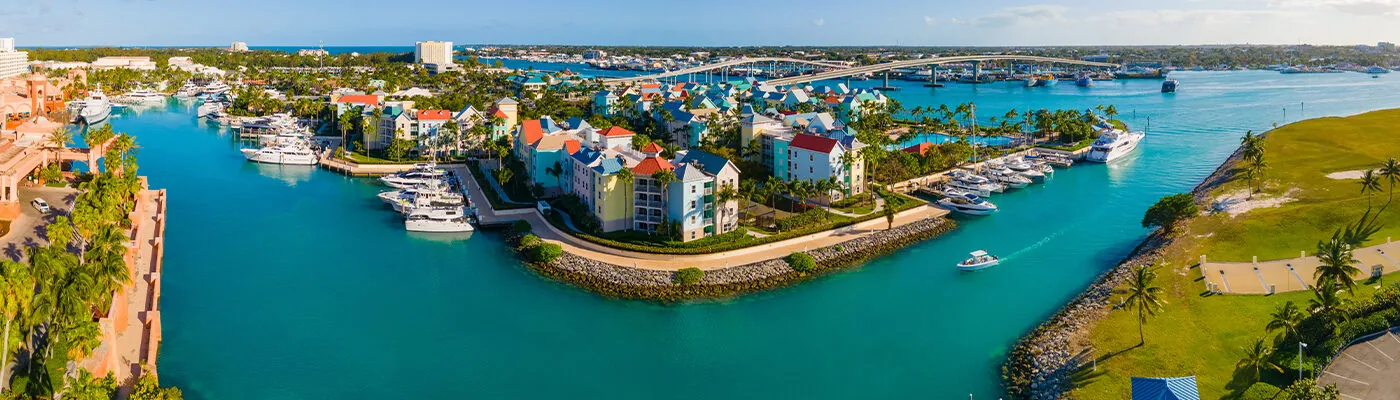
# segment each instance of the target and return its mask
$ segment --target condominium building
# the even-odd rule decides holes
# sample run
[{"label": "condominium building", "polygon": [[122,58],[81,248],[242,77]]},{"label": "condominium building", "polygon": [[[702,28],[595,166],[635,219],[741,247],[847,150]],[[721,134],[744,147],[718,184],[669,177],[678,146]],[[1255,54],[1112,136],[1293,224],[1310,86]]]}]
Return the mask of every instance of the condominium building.
[{"label": "condominium building", "polygon": [[0,38],[0,79],[8,78],[18,76],[28,72],[28,52],[16,51],[13,38]]},{"label": "condominium building", "polygon": [[235,41],[225,50],[231,52],[245,52],[249,51],[249,47],[245,42],[241,42]]},{"label": "condominium building", "polygon": [[453,58],[453,43],[449,41],[445,42],[433,41],[415,42],[415,63],[420,64],[450,65],[454,63]]},{"label": "condominium building", "polygon": [[91,68],[99,70],[121,69],[142,70],[151,71],[157,68],[156,63],[152,61],[150,57],[144,56],[111,56],[107,57],[102,57],[94,61],[90,65]]}]

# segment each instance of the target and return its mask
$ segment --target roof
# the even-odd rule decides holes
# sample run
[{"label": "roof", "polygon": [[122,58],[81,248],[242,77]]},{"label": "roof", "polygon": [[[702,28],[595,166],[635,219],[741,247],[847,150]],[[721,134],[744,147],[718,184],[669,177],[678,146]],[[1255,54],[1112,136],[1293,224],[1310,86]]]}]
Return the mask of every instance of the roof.
[{"label": "roof", "polygon": [[581,129],[587,127],[592,127],[583,118],[579,117],[573,117],[566,120],[566,124],[569,129]]},{"label": "roof", "polygon": [[613,126],[599,132],[600,135],[606,137],[612,137],[631,136],[635,135],[635,133],[627,129],[617,126]]},{"label": "roof", "polygon": [[796,134],[790,145],[790,146],[812,151],[829,154],[838,144],[837,140],[819,136],[806,134]]},{"label": "roof", "polygon": [[572,138],[566,135],[550,135],[543,137],[531,145],[532,148],[537,151],[549,151],[563,149],[567,148],[567,142],[572,140]]},{"label": "roof", "polygon": [[379,96],[373,95],[343,95],[336,100],[337,103],[371,104],[377,105],[381,102]]},{"label": "roof", "polygon": [[504,97],[500,99],[495,102],[500,105],[515,105],[520,104],[515,100],[509,97]]},{"label": "roof", "polygon": [[1196,381],[1194,376],[1174,378],[1153,378],[1131,377],[1131,392],[1133,400],[1199,400],[1200,398]]},{"label": "roof", "polygon": [[451,112],[447,110],[419,110],[417,114],[417,119],[421,121],[424,120],[435,120],[444,121],[451,118]]},{"label": "roof", "polygon": [[603,152],[588,148],[583,148],[576,152],[571,153],[573,158],[584,165],[590,165],[595,162],[603,156]]},{"label": "roof", "polygon": [[522,121],[521,129],[523,137],[523,142],[527,144],[532,144],[544,137],[542,128],[539,120],[528,120],[523,122]]},{"label": "roof", "polygon": [[604,158],[600,164],[592,168],[596,172],[607,175],[613,174],[619,172],[623,167],[623,163],[617,158]]},{"label": "roof", "polygon": [[651,153],[660,153],[664,150],[661,146],[654,142],[652,142],[645,146],[641,150],[642,152]]},{"label": "roof", "polygon": [[682,164],[674,170],[677,180],[682,182],[689,181],[693,181],[706,179],[707,177],[699,168],[691,164]]},{"label": "roof", "polygon": [[494,108],[492,113],[491,114],[495,117],[497,117],[503,119],[507,119],[508,115],[503,111],[498,108]]},{"label": "roof", "polygon": [[731,163],[727,158],[704,151],[692,149],[686,152],[677,162],[683,164],[689,164],[692,162],[698,162],[704,171],[711,175],[717,175],[723,170],[725,166]]},{"label": "roof", "polygon": [[902,149],[906,152],[922,155],[927,153],[926,152],[934,147],[934,145],[930,143],[925,142]]},{"label": "roof", "polygon": [[581,146],[581,141],[573,139],[569,139],[564,142],[564,149],[568,154],[572,154],[578,152]]},{"label": "roof", "polygon": [[657,172],[664,170],[672,170],[676,167],[669,162],[659,157],[649,157],[644,159],[636,166],[631,169],[635,175],[649,176]]}]

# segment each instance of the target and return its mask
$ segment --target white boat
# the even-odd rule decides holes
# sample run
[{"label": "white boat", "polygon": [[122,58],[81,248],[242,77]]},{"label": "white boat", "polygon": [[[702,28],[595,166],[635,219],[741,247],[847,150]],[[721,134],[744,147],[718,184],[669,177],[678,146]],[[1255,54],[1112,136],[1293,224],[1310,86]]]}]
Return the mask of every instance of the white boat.
[{"label": "white boat", "polygon": [[1138,144],[1146,135],[1142,132],[1132,132],[1115,129],[1104,129],[1092,145],[1090,150],[1085,156],[1085,160],[1093,162],[1107,163],[1130,153],[1137,148]]},{"label": "white boat", "polygon": [[419,192],[412,199],[406,200],[400,200],[392,205],[395,210],[404,214],[408,214],[418,210],[451,207],[459,208],[466,205],[466,200],[462,195],[450,192],[442,191],[435,191],[433,192]]},{"label": "white boat", "polygon": [[463,211],[463,207],[454,207],[450,208],[441,208],[414,210],[405,219],[405,229],[414,232],[469,232],[474,230]]},{"label": "white boat", "polygon": [[957,266],[958,269],[964,271],[975,271],[999,265],[999,258],[989,254],[981,249],[970,253],[972,257],[959,263]]},{"label": "white boat", "polygon": [[1043,180],[1045,175],[1041,168],[1023,159],[1014,159],[1006,163],[1006,167],[1015,173],[1033,180]]},{"label": "white boat", "polygon": [[992,184],[971,184],[956,180],[951,180],[944,185],[949,188],[959,189],[980,196],[989,196],[993,192],[992,188]]},{"label": "white boat", "polygon": [[227,85],[220,81],[216,81],[209,84],[203,88],[203,93],[212,95],[221,94],[229,91],[231,88]]},{"label": "white boat", "polygon": [[164,94],[145,88],[141,88],[127,93],[121,96],[121,101],[130,104],[158,104],[164,102],[166,98]]},{"label": "white boat", "polygon": [[264,163],[291,165],[316,165],[318,162],[318,157],[313,151],[306,147],[302,146],[271,146],[255,149],[242,149],[240,150],[247,160]]},{"label": "white boat", "polygon": [[191,81],[186,83],[179,89],[178,89],[174,96],[180,98],[192,98],[197,96],[203,91],[203,87],[195,84]]},{"label": "white boat", "polygon": [[82,123],[89,125],[99,123],[107,119],[110,115],[112,107],[106,96],[99,90],[92,91],[84,101],[82,109],[79,112],[79,118]]},{"label": "white boat", "polygon": [[1019,174],[1009,171],[1002,171],[994,170],[988,172],[989,179],[993,179],[999,183],[1011,188],[1023,188],[1033,182],[1032,180]]},{"label": "white boat", "polygon": [[988,178],[970,173],[962,170],[954,170],[948,175],[953,179],[971,184],[985,184],[991,182]]},{"label": "white boat", "polygon": [[197,108],[196,115],[198,117],[205,117],[215,113],[223,111],[225,108],[225,103],[210,101],[205,101]]},{"label": "white boat", "polygon": [[949,196],[939,200],[938,204],[943,207],[952,211],[970,215],[975,215],[982,216],[989,215],[997,210],[996,206],[978,196],[971,194],[963,194],[959,196]]},{"label": "white boat", "polygon": [[410,187],[441,183],[445,176],[445,172],[434,167],[429,168],[426,165],[410,171],[384,176],[379,179],[382,183],[388,186],[401,189]]}]

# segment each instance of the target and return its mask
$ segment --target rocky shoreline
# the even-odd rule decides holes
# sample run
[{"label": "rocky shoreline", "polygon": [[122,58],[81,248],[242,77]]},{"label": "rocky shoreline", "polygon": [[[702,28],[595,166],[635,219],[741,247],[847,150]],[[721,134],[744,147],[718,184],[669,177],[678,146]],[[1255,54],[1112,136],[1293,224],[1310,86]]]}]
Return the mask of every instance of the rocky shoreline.
[{"label": "rocky shoreline", "polygon": [[[1072,387],[1072,375],[1092,361],[1092,354],[1087,351],[1076,352],[1073,340],[1091,329],[1112,307],[1110,301],[1114,288],[1128,280],[1134,267],[1156,265],[1163,257],[1163,252],[1174,240],[1159,229],[1143,240],[1124,261],[1099,276],[1080,294],[1037,327],[1020,338],[1012,348],[1002,366],[1002,386],[1010,399],[1046,400],[1063,398]],[[1233,173],[1233,166],[1241,157],[1241,148],[1237,150],[1190,192],[1198,204],[1208,202],[1208,194],[1217,187],[1229,181]]]},{"label": "rocky shoreline", "polygon": [[610,297],[663,301],[677,301],[691,299],[728,297],[783,287],[845,268],[947,232],[956,227],[956,222],[943,218],[929,218],[834,245],[805,252],[817,261],[816,269],[803,273],[795,272],[782,258],[708,271],[698,283],[686,285],[674,284],[676,273],[619,266],[585,258],[566,253],[547,263],[526,263],[530,268],[541,275]]}]

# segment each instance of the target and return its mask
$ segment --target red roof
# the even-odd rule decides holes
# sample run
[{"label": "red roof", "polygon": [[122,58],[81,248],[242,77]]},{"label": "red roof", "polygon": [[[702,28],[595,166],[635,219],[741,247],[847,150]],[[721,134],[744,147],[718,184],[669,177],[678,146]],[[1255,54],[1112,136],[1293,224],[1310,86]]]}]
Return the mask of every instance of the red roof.
[{"label": "red roof", "polygon": [[447,110],[419,110],[417,114],[417,120],[447,120],[451,118],[451,112]]},{"label": "red roof", "polygon": [[379,96],[373,95],[343,95],[335,102],[340,103],[350,103],[372,105],[380,105],[380,100]]},{"label": "red roof", "polygon": [[934,147],[934,144],[924,142],[913,146],[906,147],[903,151],[916,154],[922,155],[926,154],[926,152]]},{"label": "red roof", "polygon": [[658,171],[667,170],[673,170],[674,166],[669,162],[659,157],[649,157],[644,159],[636,166],[632,168],[633,175],[650,176]]},{"label": "red roof", "polygon": [[613,126],[599,132],[600,135],[607,137],[632,136],[636,134],[631,131],[621,127],[617,126]]},{"label": "red roof", "polygon": [[564,142],[564,147],[567,154],[573,154],[579,152],[581,145],[581,141],[569,139]]},{"label": "red roof", "polygon": [[543,130],[539,120],[528,120],[523,122],[521,127],[524,138],[523,142],[528,145],[533,144],[543,138]]},{"label": "red roof", "polygon": [[490,114],[496,117],[503,119],[508,119],[508,115],[498,108],[492,108]]},{"label": "red roof", "polygon": [[804,134],[796,134],[790,145],[790,146],[804,149],[821,153],[825,153],[829,154],[838,143],[836,140],[820,136]]},{"label": "red roof", "polygon": [[664,149],[656,143],[652,142],[642,148],[641,151],[645,153],[661,153]]},{"label": "red roof", "polygon": [[838,104],[840,103],[840,99],[835,96],[829,96],[824,100],[829,104]]}]

